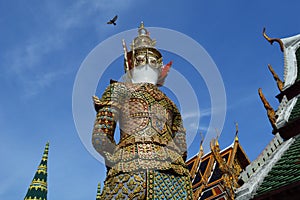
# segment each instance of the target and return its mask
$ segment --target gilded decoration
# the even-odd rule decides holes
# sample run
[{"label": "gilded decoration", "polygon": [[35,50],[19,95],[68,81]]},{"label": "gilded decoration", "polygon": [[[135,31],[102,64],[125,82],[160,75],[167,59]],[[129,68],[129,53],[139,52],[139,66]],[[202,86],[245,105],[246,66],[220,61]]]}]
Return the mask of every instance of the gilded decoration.
[{"label": "gilded decoration", "polygon": [[[167,170],[172,169],[179,174],[189,174],[184,161],[186,153],[185,130],[182,125],[182,120],[179,112],[174,103],[162,92],[155,85],[148,83],[134,84],[132,89],[132,84],[126,83],[112,83],[105,91],[101,99],[95,100],[95,107],[98,111],[93,134],[93,143],[97,151],[104,156],[113,169],[109,171],[109,176],[121,172],[128,172],[142,169],[146,170],[151,169]],[[114,131],[118,120],[120,124],[120,141],[117,145],[114,139]],[[130,94],[130,97],[125,96]]]},{"label": "gilded decoration", "polygon": [[267,115],[272,126],[275,131],[277,129],[276,124],[276,116],[277,118],[275,111],[270,104],[266,99],[262,92],[262,90],[263,89],[259,88],[258,92],[262,102],[267,112]]}]

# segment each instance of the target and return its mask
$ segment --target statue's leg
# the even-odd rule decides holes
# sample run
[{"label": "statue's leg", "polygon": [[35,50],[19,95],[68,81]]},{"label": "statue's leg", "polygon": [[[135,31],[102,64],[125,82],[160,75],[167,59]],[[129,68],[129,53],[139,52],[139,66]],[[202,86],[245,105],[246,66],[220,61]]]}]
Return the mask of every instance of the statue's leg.
[{"label": "statue's leg", "polygon": [[149,171],[147,174],[147,199],[153,199],[158,200],[162,199],[187,200],[191,200],[193,199],[192,194],[192,188],[191,183],[188,176],[183,175],[179,175],[168,171]]},{"label": "statue's leg", "polygon": [[139,172],[135,172],[121,173],[111,177],[107,177],[107,178],[104,183],[104,187],[102,192],[101,199],[106,200],[132,199],[137,200],[141,200],[145,199],[146,193],[146,172],[142,171],[137,171]]}]

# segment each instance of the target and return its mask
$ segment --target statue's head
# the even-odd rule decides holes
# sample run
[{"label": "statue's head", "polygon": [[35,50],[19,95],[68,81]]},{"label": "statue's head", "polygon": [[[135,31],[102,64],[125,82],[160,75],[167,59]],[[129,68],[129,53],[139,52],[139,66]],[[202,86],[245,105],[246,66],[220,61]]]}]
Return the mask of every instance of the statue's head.
[{"label": "statue's head", "polygon": [[129,52],[127,52],[125,43],[123,40],[123,45],[125,53],[124,57],[125,81],[127,82],[138,83],[145,82],[150,83],[161,86],[163,83],[171,64],[165,65],[164,67],[162,60],[162,56],[160,52],[155,48],[156,41],[150,38],[149,33],[144,27],[143,21],[138,30],[138,36],[132,41],[131,48]]}]

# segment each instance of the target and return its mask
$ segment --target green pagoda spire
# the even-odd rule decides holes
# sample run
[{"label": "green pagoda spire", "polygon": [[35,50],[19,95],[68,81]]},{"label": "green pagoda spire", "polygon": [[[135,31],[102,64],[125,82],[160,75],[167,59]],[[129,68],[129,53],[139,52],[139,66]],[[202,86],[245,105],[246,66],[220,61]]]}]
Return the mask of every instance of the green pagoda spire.
[{"label": "green pagoda spire", "polygon": [[47,142],[42,159],[38,168],[30,185],[24,200],[47,200],[47,165],[49,146],[49,142]]},{"label": "green pagoda spire", "polygon": [[96,200],[101,200],[101,185],[102,184],[98,183],[97,192]]}]

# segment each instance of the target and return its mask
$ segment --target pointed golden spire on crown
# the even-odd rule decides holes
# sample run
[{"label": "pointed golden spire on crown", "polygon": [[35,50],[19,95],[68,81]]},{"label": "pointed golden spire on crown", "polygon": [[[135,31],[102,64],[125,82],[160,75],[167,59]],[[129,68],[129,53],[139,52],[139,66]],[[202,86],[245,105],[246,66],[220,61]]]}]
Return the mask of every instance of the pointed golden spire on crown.
[{"label": "pointed golden spire on crown", "polygon": [[144,28],[144,22],[142,20],[139,28],[141,29]]},{"label": "pointed golden spire on crown", "polygon": [[[156,58],[157,62],[157,64],[161,66],[163,65],[161,53],[157,50],[155,46],[156,44],[156,40],[150,38],[150,34],[145,27],[143,22],[142,21],[138,29],[138,36],[134,38],[134,39],[130,45],[130,50],[128,53],[126,45],[124,39],[122,42],[124,53],[124,65],[125,73],[137,66],[136,61],[137,63],[137,57],[140,55],[145,56],[146,53],[146,55],[150,55]],[[148,56],[146,56],[146,59],[148,59]]]},{"label": "pointed golden spire on crown", "polygon": [[143,49],[150,48],[157,49],[155,48],[156,42],[156,40],[150,38],[150,34],[144,26],[144,24],[142,21],[138,29],[138,36],[136,37],[131,45],[131,50],[136,49]]}]

